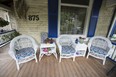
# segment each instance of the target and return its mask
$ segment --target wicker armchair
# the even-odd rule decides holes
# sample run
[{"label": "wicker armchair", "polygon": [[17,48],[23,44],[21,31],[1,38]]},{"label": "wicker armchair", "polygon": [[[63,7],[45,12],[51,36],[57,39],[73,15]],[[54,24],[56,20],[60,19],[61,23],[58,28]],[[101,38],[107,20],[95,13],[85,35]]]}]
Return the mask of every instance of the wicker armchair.
[{"label": "wicker armchair", "polygon": [[72,38],[67,35],[63,35],[59,36],[56,40],[56,42],[58,46],[60,55],[59,62],[61,62],[61,59],[64,58],[73,58],[73,61],[75,61],[76,49],[76,45],[73,43]]},{"label": "wicker armchair", "polygon": [[89,52],[88,53],[87,58],[90,56],[103,60],[103,66],[105,64],[106,58],[109,54],[110,55],[111,50],[112,52],[112,45],[109,39],[106,38],[101,36],[94,36],[96,37],[92,37],[89,42],[88,44],[88,48]]},{"label": "wicker armchair", "polygon": [[9,54],[16,62],[17,68],[19,71],[20,67],[19,69],[19,64],[27,62],[33,59],[35,59],[37,63],[37,59],[36,54],[38,46],[33,38],[29,36],[25,35],[21,35],[17,37],[16,37],[11,41],[10,46]]}]

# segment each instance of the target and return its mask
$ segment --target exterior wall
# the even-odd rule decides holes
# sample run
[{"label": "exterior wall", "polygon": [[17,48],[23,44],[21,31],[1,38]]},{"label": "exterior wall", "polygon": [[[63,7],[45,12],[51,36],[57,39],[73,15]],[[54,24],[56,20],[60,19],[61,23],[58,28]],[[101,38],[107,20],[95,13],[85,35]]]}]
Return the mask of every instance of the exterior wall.
[{"label": "exterior wall", "polygon": [[[26,0],[28,5],[29,5],[29,9],[27,13],[27,18],[29,14],[30,15],[39,15],[39,19],[41,20],[37,21],[32,21],[20,19],[18,19],[18,28],[17,26],[18,31],[22,34],[26,34],[31,36],[35,38],[39,44],[40,42],[40,33],[43,32],[48,32],[48,0],[34,0],[36,1],[30,0]],[[100,11],[98,19],[98,21],[96,29],[95,35],[106,36],[108,29],[110,23],[114,8],[112,7],[107,7],[106,4],[106,0],[103,0],[103,1]]]},{"label": "exterior wall", "polygon": [[114,7],[107,7],[106,4],[106,0],[103,0],[102,4],[99,15],[98,22],[96,28],[96,30],[95,35],[98,36],[106,36],[107,34],[107,33],[110,23],[113,13]]},{"label": "exterior wall", "polygon": [[[19,19],[18,20],[18,28],[17,28],[19,32],[19,33],[29,35],[36,39],[36,40],[39,44],[41,39],[40,38],[40,33],[43,32],[48,32],[48,0],[34,0],[36,1],[32,0],[27,0],[27,4],[29,7],[29,9],[27,13],[27,20]],[[39,20],[37,21],[29,21],[28,19],[28,15],[39,15]]]}]

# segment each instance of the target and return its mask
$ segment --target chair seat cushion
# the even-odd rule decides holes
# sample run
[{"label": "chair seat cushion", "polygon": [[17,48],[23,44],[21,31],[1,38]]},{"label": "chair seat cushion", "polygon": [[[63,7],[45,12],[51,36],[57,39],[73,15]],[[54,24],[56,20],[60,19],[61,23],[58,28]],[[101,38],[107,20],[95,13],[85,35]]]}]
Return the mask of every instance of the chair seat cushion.
[{"label": "chair seat cushion", "polygon": [[74,54],[75,53],[75,49],[71,46],[62,46],[62,54]]},{"label": "chair seat cushion", "polygon": [[27,47],[29,48],[24,48],[17,51],[16,52],[16,56],[15,54],[16,58],[16,59],[20,60],[30,56],[34,54],[35,52],[33,48],[31,47]]},{"label": "chair seat cushion", "polygon": [[107,50],[104,49],[99,47],[93,46],[90,47],[91,52],[89,53],[95,53],[99,55],[104,55],[104,57],[107,53]]}]

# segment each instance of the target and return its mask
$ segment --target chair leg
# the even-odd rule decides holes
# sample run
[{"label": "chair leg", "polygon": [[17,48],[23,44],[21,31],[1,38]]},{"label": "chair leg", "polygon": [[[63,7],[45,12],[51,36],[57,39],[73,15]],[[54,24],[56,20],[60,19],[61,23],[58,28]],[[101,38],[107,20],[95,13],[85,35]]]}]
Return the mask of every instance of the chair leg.
[{"label": "chair leg", "polygon": [[37,57],[35,55],[35,60],[37,64],[38,62]]},{"label": "chair leg", "polygon": [[39,56],[39,61],[40,61],[44,54],[40,53]]},{"label": "chair leg", "polygon": [[61,57],[60,55],[59,62],[61,62]]},{"label": "chair leg", "polygon": [[89,55],[89,53],[86,58],[88,59]]},{"label": "chair leg", "polygon": [[19,66],[18,62],[16,62],[17,70],[21,69],[19,67]]},{"label": "chair leg", "polygon": [[56,57],[57,60],[57,53],[56,52],[52,54]]},{"label": "chair leg", "polygon": [[106,57],[103,61],[103,65],[105,65]]},{"label": "chair leg", "polygon": [[73,57],[73,61],[75,61],[75,57]]}]

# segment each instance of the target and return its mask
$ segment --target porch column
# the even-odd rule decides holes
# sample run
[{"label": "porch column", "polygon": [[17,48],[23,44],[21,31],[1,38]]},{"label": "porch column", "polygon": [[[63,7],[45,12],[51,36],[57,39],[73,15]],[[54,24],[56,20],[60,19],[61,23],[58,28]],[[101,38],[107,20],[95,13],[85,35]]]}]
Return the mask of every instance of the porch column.
[{"label": "porch column", "polygon": [[95,32],[98,19],[99,14],[99,10],[100,10],[102,4],[102,0],[94,0],[93,5],[92,11],[91,14],[90,21],[88,29],[88,33],[87,36],[90,37],[94,36]]}]

